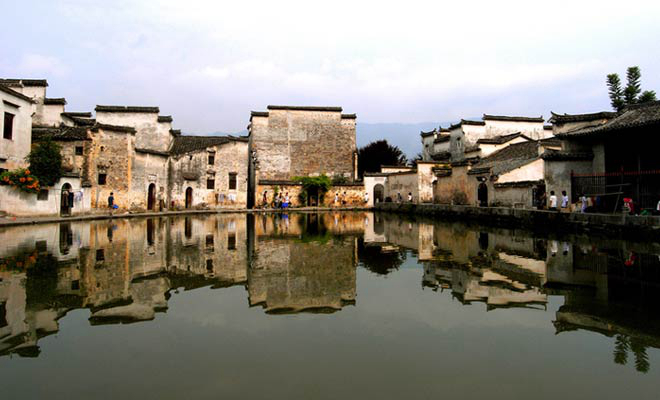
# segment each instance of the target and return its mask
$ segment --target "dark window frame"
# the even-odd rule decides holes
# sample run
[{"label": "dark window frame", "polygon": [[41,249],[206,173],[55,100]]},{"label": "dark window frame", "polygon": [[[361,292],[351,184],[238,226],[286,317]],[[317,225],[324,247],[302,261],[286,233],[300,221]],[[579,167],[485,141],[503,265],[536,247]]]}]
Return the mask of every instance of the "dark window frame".
[{"label": "dark window frame", "polygon": [[47,201],[49,197],[49,190],[47,189],[40,189],[38,193],[37,194],[37,200],[40,201]]},{"label": "dark window frame", "polygon": [[98,185],[106,185],[107,181],[107,174],[105,173],[98,173],[97,179]]},{"label": "dark window frame", "polygon": [[75,146],[75,155],[79,156],[83,155],[84,151],[84,150],[83,146]]},{"label": "dark window frame", "polygon": [[208,155],[208,159],[207,161],[208,165],[214,165],[215,161],[215,153],[210,153],[209,151]]},{"label": "dark window frame", "polygon": [[3,138],[9,140],[13,140],[13,128],[15,116],[16,115],[5,111],[4,113],[3,126]]},{"label": "dark window frame", "polygon": [[215,178],[207,178],[207,189],[212,190],[216,189],[215,188]]},{"label": "dark window frame", "polygon": [[235,172],[230,172],[228,175],[229,180],[228,185],[229,190],[237,190],[237,175],[239,175]]}]

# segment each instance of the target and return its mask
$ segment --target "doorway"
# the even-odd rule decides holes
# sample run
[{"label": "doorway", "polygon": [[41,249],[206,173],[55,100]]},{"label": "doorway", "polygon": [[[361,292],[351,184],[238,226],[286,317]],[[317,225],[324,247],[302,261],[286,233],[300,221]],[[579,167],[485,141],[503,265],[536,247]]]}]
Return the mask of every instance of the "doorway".
[{"label": "doorway", "polygon": [[185,208],[187,209],[192,207],[193,197],[193,191],[191,187],[189,187],[186,189],[185,196]]},{"label": "doorway", "polygon": [[381,184],[376,184],[374,187],[374,203],[382,203],[384,199],[384,186]]},{"label": "doorway", "polygon": [[156,187],[154,183],[151,183],[148,188],[148,194],[147,209],[150,210],[154,210],[156,193]]},{"label": "doorway", "polygon": [[481,182],[478,187],[478,198],[479,206],[482,207],[487,207],[488,205],[488,190],[487,185],[485,182]]},{"label": "doorway", "polygon": [[72,191],[71,185],[69,183],[65,183],[62,187],[61,190],[60,213],[63,216],[71,216],[71,209],[73,206],[73,201],[74,195]]}]

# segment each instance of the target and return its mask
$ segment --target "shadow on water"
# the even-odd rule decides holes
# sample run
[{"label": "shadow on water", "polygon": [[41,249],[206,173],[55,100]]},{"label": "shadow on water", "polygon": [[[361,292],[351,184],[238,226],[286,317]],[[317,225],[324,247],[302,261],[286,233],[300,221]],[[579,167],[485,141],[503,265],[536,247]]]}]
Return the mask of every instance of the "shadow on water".
[{"label": "shadow on water", "polygon": [[335,313],[350,305],[357,307],[357,272],[360,267],[377,276],[396,276],[404,264],[417,265],[421,286],[465,304],[484,303],[487,311],[518,308],[547,311],[550,295],[564,298],[552,321],[556,335],[574,331],[591,332],[613,338],[612,358],[615,364],[632,364],[637,371],[646,373],[651,368],[647,349],[660,347],[660,316],[657,306],[660,295],[660,245],[653,243],[634,243],[577,236],[543,238],[521,231],[409,220],[396,216],[366,213],[329,212],[262,215],[230,215],[174,217],[65,223],[24,228],[10,228],[0,231],[0,239],[5,245],[0,255],[0,355],[40,356],[39,340],[59,331],[59,320],[75,309],[88,309],[90,325],[133,323],[152,320],[168,309],[168,301],[179,292],[205,287],[216,289],[238,286],[246,288],[247,304],[272,315],[307,313],[324,314]]}]

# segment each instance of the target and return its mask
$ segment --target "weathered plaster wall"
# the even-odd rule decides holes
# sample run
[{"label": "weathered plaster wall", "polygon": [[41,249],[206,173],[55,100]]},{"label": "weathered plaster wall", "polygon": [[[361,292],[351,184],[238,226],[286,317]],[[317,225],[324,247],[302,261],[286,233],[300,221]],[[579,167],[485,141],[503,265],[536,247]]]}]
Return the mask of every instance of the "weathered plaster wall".
[{"label": "weathered plaster wall", "polygon": [[383,186],[383,201],[384,199],[384,190],[387,178],[388,177],[382,176],[364,176],[363,180],[364,184],[364,190],[368,193],[369,199],[367,206],[372,207],[376,201],[374,187],[379,184]]},{"label": "weathered plaster wall", "polygon": [[131,184],[131,191],[129,195],[130,208],[136,210],[146,210],[148,205],[148,190],[151,184],[155,184],[156,198],[154,209],[158,210],[158,197],[160,196],[167,206],[168,200],[168,187],[169,183],[168,176],[168,157],[161,155],[138,152],[135,151],[132,163]]},{"label": "weathered plaster wall", "polygon": [[571,186],[571,171],[578,174],[587,173],[592,173],[592,161],[554,161],[546,160],[544,164],[544,175],[546,186],[547,197],[553,190],[558,196],[562,190],[566,190],[570,200],[573,199],[580,194],[576,193],[573,193]]},{"label": "weathered plaster wall", "polygon": [[530,163],[498,176],[497,183],[528,181],[536,181],[544,179],[545,166],[544,165],[545,161],[541,158]]},{"label": "weathered plaster wall", "polygon": [[48,197],[44,200],[38,200],[37,194],[30,193],[26,193],[9,186],[0,186],[0,210],[10,215],[27,217],[36,216],[56,216],[60,214],[61,190],[63,185],[68,183],[76,196],[74,196],[74,204],[71,210],[72,216],[89,212],[91,208],[91,190],[81,186],[81,182],[79,178],[62,177],[54,186],[49,188],[45,188],[48,192]]},{"label": "weathered plaster wall", "polygon": [[452,204],[459,200],[464,200],[469,205],[476,205],[476,194],[478,182],[475,177],[467,174],[468,170],[467,166],[454,166],[452,169],[452,175],[448,176],[441,176],[437,177],[437,182],[433,189],[435,203],[448,204]]},{"label": "weathered plaster wall", "polygon": [[[133,162],[135,157],[134,150],[134,134],[122,132],[117,132],[105,129],[99,129],[92,133],[92,140],[85,152],[88,165],[86,178],[92,185],[92,198],[91,203],[93,208],[107,208],[107,199],[110,192],[114,192],[115,203],[123,210],[130,209],[132,204],[132,198],[131,190]],[[106,173],[106,185],[98,185],[98,173]]]},{"label": "weathered plaster wall", "polygon": [[489,184],[489,205],[507,207],[513,207],[534,208],[533,188],[532,186],[518,187],[496,187],[492,184]]},{"label": "weathered plaster wall", "polygon": [[432,170],[438,163],[432,163],[418,162],[417,166],[418,184],[418,196],[415,201],[423,203],[433,203],[433,182],[436,178]]},{"label": "weathered plaster wall", "polygon": [[351,180],[355,177],[356,140],[355,119],[341,119],[341,112],[326,111],[269,110],[268,117],[252,116],[250,135],[251,148],[255,151],[259,162],[256,179],[279,180],[289,180],[295,176],[310,176],[324,174],[330,176],[341,175]]},{"label": "weathered plaster wall", "polygon": [[[216,208],[245,208],[247,203],[248,143],[241,141],[232,141],[228,143],[189,153],[171,157],[169,173],[170,179],[170,197],[176,208],[185,208],[185,192],[189,186],[193,191],[193,207],[206,206]],[[235,190],[229,190],[229,173],[237,173],[236,181],[237,185]],[[207,179],[215,179],[215,189],[207,189]],[[208,165],[209,151],[214,152],[214,165]],[[235,196],[235,201],[229,198]]]},{"label": "weathered plaster wall", "polygon": [[96,111],[96,118],[99,123],[113,125],[134,127],[136,131],[135,147],[139,149],[147,149],[165,152],[169,150],[172,138],[166,123],[161,123],[157,122],[158,112],[108,112]]},{"label": "weathered plaster wall", "polygon": [[403,202],[408,202],[408,194],[412,192],[413,202],[418,202],[419,198],[419,183],[418,176],[416,171],[412,171],[410,172],[389,174],[385,188],[385,198],[390,197],[394,203],[398,198],[398,194],[400,193]]},{"label": "weathered plaster wall", "polygon": [[[27,166],[24,159],[30,151],[31,143],[31,134],[32,124],[31,115],[34,109],[34,105],[26,100],[19,98],[7,93],[0,91],[0,168],[9,169],[14,169]],[[3,138],[4,126],[4,118],[5,112],[10,113],[15,115],[13,122],[13,135],[11,140]],[[13,104],[19,107],[11,106]]]},{"label": "weathered plaster wall", "polygon": [[547,137],[543,127],[545,123],[541,122],[521,121],[509,121],[489,120],[484,120],[486,124],[485,128],[486,137],[490,137],[519,132],[528,137],[535,140],[543,139]]},{"label": "weathered plaster wall", "polygon": [[[348,207],[365,206],[364,199],[365,186],[360,184],[352,184],[348,185],[335,185],[324,195],[319,206],[330,207]],[[261,184],[257,186],[257,198],[256,207],[263,207],[263,194],[266,190],[269,204],[272,204],[274,194],[276,190],[284,196],[288,192],[292,207],[300,207],[304,205],[299,196],[302,190],[302,186],[295,184]],[[335,204],[335,194],[338,194],[339,201]],[[315,198],[310,201],[314,202]]]},{"label": "weathered plaster wall", "polygon": [[65,110],[65,104],[50,104],[46,105],[40,104],[38,108],[38,112],[34,114],[33,120],[33,124],[39,126],[59,126],[63,121],[61,115]]}]

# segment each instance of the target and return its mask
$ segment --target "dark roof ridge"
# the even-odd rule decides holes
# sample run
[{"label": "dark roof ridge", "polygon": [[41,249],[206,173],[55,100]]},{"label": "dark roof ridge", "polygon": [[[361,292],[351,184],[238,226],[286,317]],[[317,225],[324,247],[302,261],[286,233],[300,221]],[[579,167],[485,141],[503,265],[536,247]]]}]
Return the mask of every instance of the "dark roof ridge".
[{"label": "dark roof ridge", "polygon": [[464,125],[474,125],[481,126],[485,125],[485,123],[484,121],[472,120],[461,119],[461,124]]},{"label": "dark roof ridge", "polygon": [[537,117],[514,116],[494,115],[490,115],[484,113],[482,119],[485,120],[513,121],[524,122],[545,122],[543,116]]},{"label": "dark roof ridge", "polygon": [[316,111],[337,112],[341,112],[343,107],[331,106],[298,106],[276,105],[268,105],[267,108],[269,110],[286,110],[309,111]]},{"label": "dark roof ridge", "polygon": [[44,105],[66,105],[67,103],[65,98],[44,98]]},{"label": "dark roof ridge", "polygon": [[61,113],[61,115],[68,117],[88,118],[92,118],[92,113],[90,112],[69,112],[66,111]]},{"label": "dark roof ridge", "polygon": [[603,111],[591,113],[577,114],[558,114],[551,111],[551,117],[548,121],[558,124],[572,122],[578,122],[591,121],[601,119],[608,119],[616,117],[619,114],[616,112]]},{"label": "dark roof ridge", "polygon": [[132,127],[124,126],[114,125],[99,123],[97,122],[91,129],[96,130],[100,129],[118,132],[132,133],[136,133],[136,129]]},{"label": "dark roof ridge", "polygon": [[21,84],[28,87],[48,87],[47,79],[33,79],[11,78],[7,78],[5,79],[0,79],[0,84],[4,83],[13,84]]},{"label": "dark roof ridge", "polygon": [[100,112],[125,112],[131,113],[129,112],[140,113],[160,113],[159,107],[155,106],[128,106],[106,105],[98,105],[95,107],[95,111]]},{"label": "dark roof ridge", "polygon": [[173,117],[170,115],[166,115],[162,116],[160,114],[157,118],[157,121],[160,122],[166,123],[167,122],[173,122]]},{"label": "dark roof ridge", "polygon": [[656,106],[660,106],[660,100],[655,100],[657,101],[652,101],[648,102],[626,105],[621,112],[622,113],[628,110],[634,110],[647,107]]},{"label": "dark roof ridge", "polygon": [[351,113],[353,114],[341,114],[341,119],[356,119],[357,117],[355,113]]},{"label": "dark roof ridge", "polygon": [[3,84],[0,84],[0,91],[2,91],[13,96],[21,99],[30,103],[34,103],[34,100],[31,98],[22,94],[22,93],[18,92]]}]

